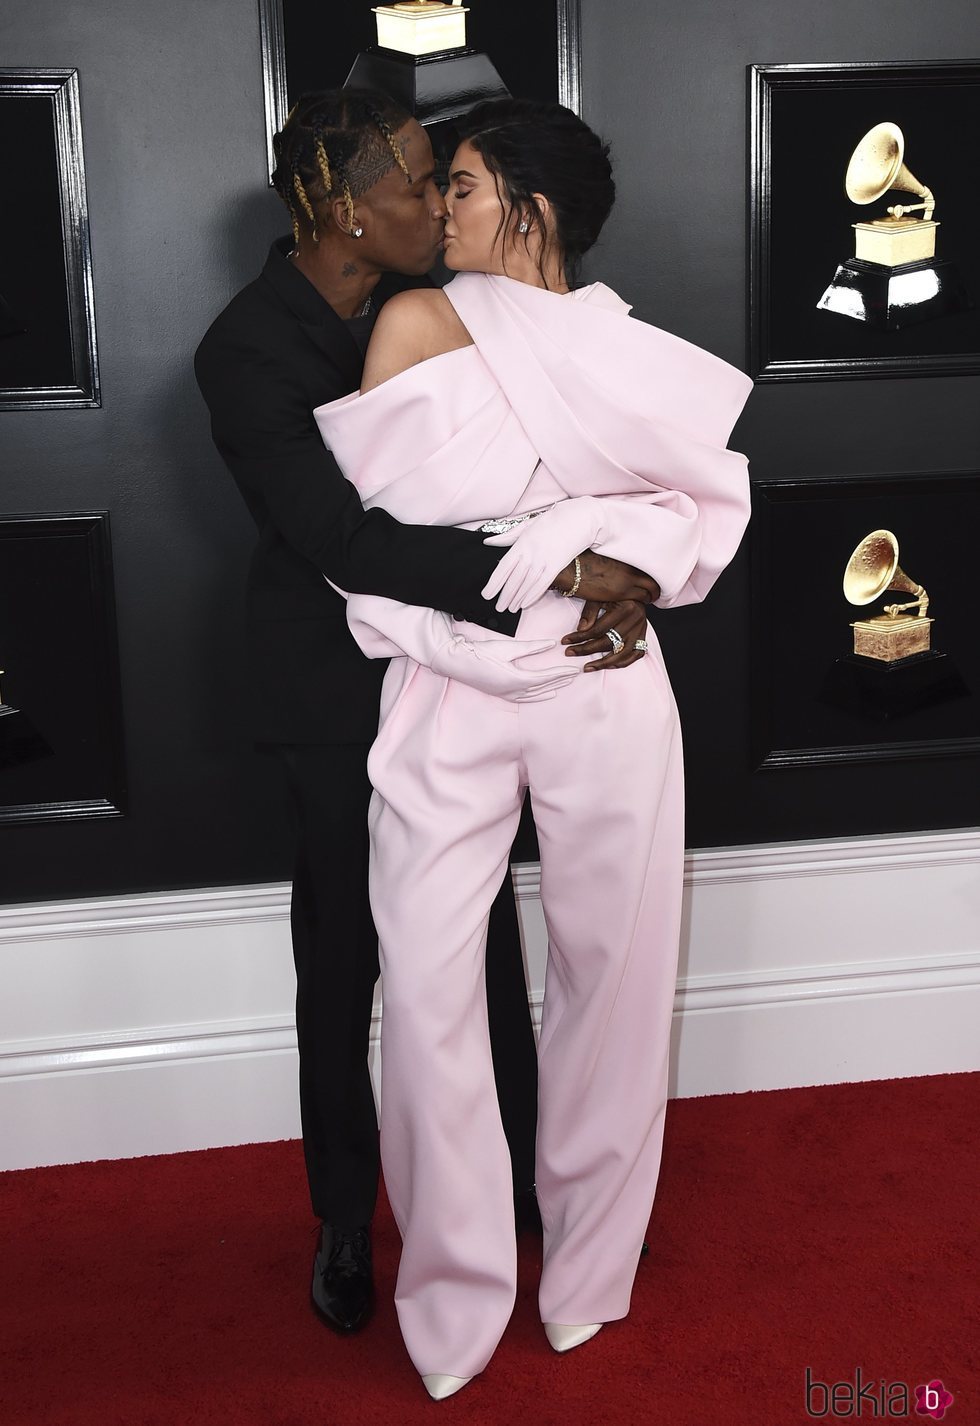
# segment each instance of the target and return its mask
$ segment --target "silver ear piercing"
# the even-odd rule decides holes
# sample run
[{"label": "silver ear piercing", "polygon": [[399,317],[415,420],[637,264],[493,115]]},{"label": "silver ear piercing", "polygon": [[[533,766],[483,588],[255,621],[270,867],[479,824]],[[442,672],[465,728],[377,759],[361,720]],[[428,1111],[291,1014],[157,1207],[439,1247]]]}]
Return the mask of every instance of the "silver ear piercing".
[{"label": "silver ear piercing", "polygon": [[352,236],[356,239],[360,239],[363,235],[363,227],[358,226],[352,230]]}]

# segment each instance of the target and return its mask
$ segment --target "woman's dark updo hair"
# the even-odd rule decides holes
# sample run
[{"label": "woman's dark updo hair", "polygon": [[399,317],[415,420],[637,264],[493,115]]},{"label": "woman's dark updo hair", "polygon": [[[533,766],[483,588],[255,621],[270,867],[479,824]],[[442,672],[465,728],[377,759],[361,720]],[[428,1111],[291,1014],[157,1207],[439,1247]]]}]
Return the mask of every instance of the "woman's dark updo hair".
[{"label": "woman's dark updo hair", "polygon": [[305,94],[295,103],[281,131],[272,137],[276,165],[272,178],[273,186],[290,211],[295,243],[299,245],[301,225],[312,229],[313,240],[318,240],[316,213],[326,201],[336,196],[344,197],[349,225],[353,227],[354,199],[368,190],[396,165],[402,170],[408,183],[412,182],[396,132],[412,117],[406,108],[381,93],[354,88]]},{"label": "woman's dark updo hair", "polygon": [[[529,222],[528,237],[535,227],[547,238],[542,211],[532,195],[539,192],[550,201],[556,220],[556,236],[569,286],[578,280],[581,257],[594,245],[613,206],[615,192],[608,147],[576,114],[556,103],[508,98],[480,103],[456,125],[459,142],[468,141],[480,153],[489,171],[496,175],[513,211]],[[502,213],[501,228],[509,214]]]}]

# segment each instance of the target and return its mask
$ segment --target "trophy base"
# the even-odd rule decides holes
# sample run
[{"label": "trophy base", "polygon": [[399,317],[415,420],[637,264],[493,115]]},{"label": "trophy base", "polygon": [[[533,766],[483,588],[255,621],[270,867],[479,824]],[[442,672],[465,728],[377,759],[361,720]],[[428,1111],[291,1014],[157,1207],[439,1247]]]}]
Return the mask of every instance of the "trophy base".
[{"label": "trophy base", "polygon": [[855,235],[855,258],[892,268],[935,257],[936,233],[939,222],[916,219],[895,220],[888,218],[853,224]]},{"label": "trophy base", "polygon": [[888,663],[860,655],[848,654],[838,659],[829,673],[819,696],[819,701],[864,718],[879,721],[895,720],[929,707],[969,695],[969,689],[948,656],[934,649]]},{"label": "trophy base", "polygon": [[510,92],[487,55],[471,49],[454,49],[417,56],[376,46],[358,53],[344,86],[377,89],[403,104],[423,126],[433,125],[465,114],[480,101],[511,96]]},{"label": "trophy base", "polygon": [[854,621],[851,626],[853,630],[853,653],[886,663],[901,661],[912,655],[928,651],[930,647],[931,627],[934,620],[926,616],[907,617],[882,615],[869,620]]},{"label": "trophy base", "polygon": [[878,330],[895,331],[932,319],[968,310],[972,304],[956,265],[949,260],[933,258],[891,266],[852,257],[839,266],[832,281],[816,305],[818,309],[860,321]]},{"label": "trophy base", "polygon": [[465,19],[468,9],[459,5],[433,4],[422,10],[407,11],[394,5],[373,7],[377,22],[378,46],[417,56],[465,47]]},{"label": "trophy base", "polygon": [[53,751],[22,712],[8,705],[0,703],[0,768],[25,763],[47,756],[52,755]]}]

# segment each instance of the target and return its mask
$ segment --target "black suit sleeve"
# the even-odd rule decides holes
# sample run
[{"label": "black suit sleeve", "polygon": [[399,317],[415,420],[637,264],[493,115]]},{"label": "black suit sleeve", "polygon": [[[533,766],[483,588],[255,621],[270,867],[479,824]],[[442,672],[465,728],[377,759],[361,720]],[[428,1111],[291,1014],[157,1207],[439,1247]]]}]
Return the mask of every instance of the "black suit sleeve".
[{"label": "black suit sleeve", "polygon": [[401,524],[379,507],[366,511],[322,439],[302,392],[283,365],[246,342],[221,336],[212,330],[200,345],[194,362],[198,383],[211,412],[213,440],[253,511],[260,506],[284,540],[344,590],[385,596],[405,603],[434,608],[508,635],[515,633],[519,615],[498,611],[480,592],[505,551],[484,545],[481,534],[449,527]]}]

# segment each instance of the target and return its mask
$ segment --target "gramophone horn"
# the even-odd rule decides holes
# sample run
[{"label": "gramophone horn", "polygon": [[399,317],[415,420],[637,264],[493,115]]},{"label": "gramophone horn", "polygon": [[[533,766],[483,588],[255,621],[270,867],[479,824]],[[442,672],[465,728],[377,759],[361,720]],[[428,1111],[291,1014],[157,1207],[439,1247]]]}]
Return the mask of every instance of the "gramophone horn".
[{"label": "gramophone horn", "polygon": [[894,533],[881,529],[872,532],[861,541],[849,559],[844,574],[843,585],[844,593],[849,602],[856,605],[868,604],[887,590],[897,590],[922,595],[922,589],[903,572],[898,564],[898,543]]},{"label": "gramophone horn", "polygon": [[926,200],[924,218],[931,219],[934,203],[932,191],[918,180],[904,164],[904,137],[898,125],[891,122],[882,122],[867,132],[852,153],[845,176],[845,189],[848,197],[857,204],[866,205],[874,202],[891,188],[914,193]]}]

